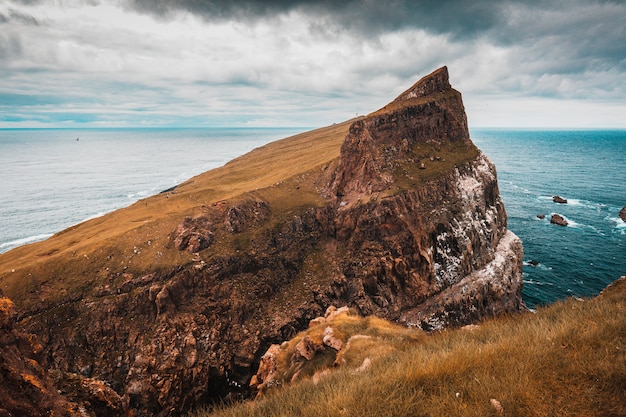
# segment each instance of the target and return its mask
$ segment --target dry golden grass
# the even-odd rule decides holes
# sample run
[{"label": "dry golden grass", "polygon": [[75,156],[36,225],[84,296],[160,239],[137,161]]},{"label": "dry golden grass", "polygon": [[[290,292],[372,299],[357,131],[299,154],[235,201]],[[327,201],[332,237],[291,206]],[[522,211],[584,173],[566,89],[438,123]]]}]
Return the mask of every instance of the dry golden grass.
[{"label": "dry golden grass", "polygon": [[[338,158],[341,144],[352,121],[342,123],[304,133],[268,144],[229,162],[224,166],[204,173],[185,182],[172,191],[141,200],[131,206],[69,228],[44,241],[20,247],[0,255],[0,286],[22,311],[36,309],[40,299],[52,304],[83,295],[115,272],[128,272],[138,274],[148,271],[166,270],[190,262],[191,254],[166,247],[168,235],[185,216],[198,214],[202,207],[250,193],[256,193],[271,204],[274,213],[285,215],[298,208],[320,204],[320,199],[311,176],[321,175],[323,169]],[[225,250],[235,243],[229,241]]]},{"label": "dry golden grass", "polygon": [[[381,335],[376,343],[364,344],[350,365],[340,368],[315,382],[311,378],[295,383],[259,400],[197,413],[196,417],[257,416],[405,416],[626,416],[626,280],[621,280],[598,298],[583,301],[569,300],[541,309],[535,314],[531,313],[489,321],[472,330],[451,330],[429,336],[392,326],[372,318],[347,320],[335,326],[346,334],[351,332]],[[376,357],[369,369],[355,373],[355,367],[366,357]],[[493,404],[503,407],[500,411]]]}]

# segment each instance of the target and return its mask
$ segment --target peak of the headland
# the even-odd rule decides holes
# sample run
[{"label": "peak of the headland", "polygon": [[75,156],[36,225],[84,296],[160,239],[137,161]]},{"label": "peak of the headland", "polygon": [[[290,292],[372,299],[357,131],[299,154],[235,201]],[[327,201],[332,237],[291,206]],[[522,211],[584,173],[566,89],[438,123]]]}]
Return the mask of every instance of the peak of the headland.
[{"label": "peak of the headland", "polygon": [[[331,305],[347,305],[363,316],[373,315],[426,330],[458,326],[502,313],[525,310],[521,298],[522,247],[518,238],[506,229],[506,214],[498,189],[495,167],[471,142],[461,95],[450,86],[446,67],[431,73],[384,108],[365,117],[274,142],[194,178],[165,193],[142,200],[129,207],[67,229],[44,241],[0,254],[0,284],[19,309],[17,327],[42,339],[45,356],[54,359],[49,365],[61,374],[85,381],[103,381],[134,416],[178,416],[200,404],[249,393],[248,385],[267,347],[293,337]],[[66,394],[89,407],[85,392]]]},{"label": "peak of the headland", "polygon": [[425,97],[434,94],[443,92],[452,89],[449,80],[448,67],[444,66],[423,77],[410,88],[398,96],[393,102],[395,103],[416,98]]}]

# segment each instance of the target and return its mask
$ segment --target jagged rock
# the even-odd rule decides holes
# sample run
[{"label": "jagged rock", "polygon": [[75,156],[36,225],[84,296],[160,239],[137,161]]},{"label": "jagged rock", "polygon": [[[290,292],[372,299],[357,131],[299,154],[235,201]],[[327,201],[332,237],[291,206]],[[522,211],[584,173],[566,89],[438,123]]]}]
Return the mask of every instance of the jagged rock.
[{"label": "jagged rock", "polygon": [[553,196],[553,202],[561,204],[567,204],[567,199],[565,199],[557,195],[555,196]]},{"label": "jagged rock", "polygon": [[[135,417],[177,417],[205,402],[218,401],[234,395],[250,395],[248,384],[267,347],[291,338],[332,305],[345,305],[358,312],[429,329],[466,324],[497,314],[525,309],[521,299],[523,254],[520,240],[506,229],[507,218],[498,188],[495,167],[471,142],[460,92],[451,88],[445,67],[423,78],[389,105],[352,123],[335,158],[304,172],[295,171],[262,189],[230,190],[227,199],[213,190],[189,193],[183,184],[167,200],[161,195],[142,202],[142,210],[157,200],[163,210],[183,202],[189,208],[157,219],[169,227],[153,240],[152,254],[141,269],[135,266],[149,253],[145,235],[133,229],[81,258],[43,259],[31,269],[21,268],[15,275],[39,282],[60,282],[54,299],[45,291],[24,292],[20,299],[31,307],[18,318],[19,329],[38,335],[53,367],[64,373],[78,374],[89,366],[92,379],[107,381]],[[320,341],[300,345],[300,364],[320,348],[332,352]],[[419,168],[419,161],[444,152],[446,157]],[[85,273],[68,279],[65,275],[83,264]],[[220,170],[225,175],[246,175],[243,169],[233,174]]]},{"label": "jagged rock", "polygon": [[337,351],[341,350],[343,346],[343,342],[338,338],[334,336],[334,332],[332,328],[333,327],[328,326],[324,331],[323,344]]},{"label": "jagged rock", "polygon": [[324,317],[327,321],[332,320],[339,316],[345,315],[349,315],[350,314],[349,307],[347,306],[343,306],[339,308],[336,308],[336,307],[332,305],[327,308]]},{"label": "jagged rock", "polygon": [[322,349],[322,347],[316,343],[307,335],[296,345],[296,354],[293,359],[297,361],[304,359],[308,361],[312,360],[316,352]]},{"label": "jagged rock", "polygon": [[510,230],[500,241],[496,249],[494,259],[488,264],[437,294],[431,297],[417,307],[403,313],[400,320],[409,326],[421,328],[426,331],[441,330],[450,326],[461,326],[474,323],[486,316],[493,316],[510,311],[518,311],[525,308],[518,294],[519,278],[522,272],[522,260],[520,256],[522,252],[521,242]]},{"label": "jagged rock", "polygon": [[555,224],[561,226],[567,226],[568,224],[567,220],[562,216],[558,214],[554,214],[551,216],[550,223]]},{"label": "jagged rock", "polygon": [[3,296],[0,291],[0,330],[4,329],[11,330],[13,326],[17,313],[14,303],[8,298]]},{"label": "jagged rock", "polygon": [[271,213],[270,205],[266,201],[250,200],[245,200],[242,204],[234,205],[228,208],[225,214],[225,221],[226,229],[231,233],[239,233],[251,227],[259,226],[268,220]]},{"label": "jagged rock", "polygon": [[626,222],[626,206],[622,208],[619,213],[619,217],[625,222]]},{"label": "jagged rock", "polygon": [[186,250],[192,253],[196,253],[209,247],[214,242],[213,232],[210,230],[212,226],[211,221],[205,216],[195,218],[187,217],[179,224],[170,237],[172,240],[176,248],[181,251]]},{"label": "jagged rock", "polygon": [[249,385],[253,389],[260,391],[272,381],[277,370],[277,357],[281,350],[281,346],[273,343],[260,359],[259,367],[256,374],[252,377]]},{"label": "jagged rock", "polygon": [[77,404],[81,405],[83,409],[88,410],[96,417],[114,417],[124,415],[124,410],[128,410],[128,397],[121,397],[104,381],[75,374],[64,374],[58,373],[55,379],[56,385],[60,392],[66,395],[68,399]]},{"label": "jagged rock", "polygon": [[51,415],[63,417],[84,417],[86,414],[80,412],[77,405],[60,394],[49,375],[43,352],[43,347],[35,337],[18,331],[13,328],[14,319],[17,314],[14,303],[3,294],[0,289],[0,415],[11,416],[40,416]]},{"label": "jagged rock", "polygon": [[317,317],[309,321],[309,327],[320,325],[332,320],[337,317],[343,315],[350,315],[350,311],[348,306],[345,306],[338,308],[332,305],[326,309],[324,316]]}]

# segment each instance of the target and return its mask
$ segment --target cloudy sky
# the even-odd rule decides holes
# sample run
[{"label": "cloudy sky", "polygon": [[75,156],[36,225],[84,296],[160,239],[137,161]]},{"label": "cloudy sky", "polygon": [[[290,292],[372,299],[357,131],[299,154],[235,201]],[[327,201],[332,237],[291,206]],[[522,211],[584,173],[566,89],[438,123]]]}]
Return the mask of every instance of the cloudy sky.
[{"label": "cloudy sky", "polygon": [[0,127],[223,126],[321,126],[371,112],[387,103],[424,75],[441,66],[448,65],[452,85],[462,92],[471,127],[626,127],[626,1],[562,0],[485,1],[443,0],[346,0],[339,2],[328,0],[223,1],[217,0],[0,0]]}]

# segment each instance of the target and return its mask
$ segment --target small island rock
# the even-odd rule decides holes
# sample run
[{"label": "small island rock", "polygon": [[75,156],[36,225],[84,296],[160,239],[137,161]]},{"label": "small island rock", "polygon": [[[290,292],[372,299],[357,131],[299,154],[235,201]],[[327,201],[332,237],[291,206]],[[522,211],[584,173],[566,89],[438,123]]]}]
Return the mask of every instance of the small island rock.
[{"label": "small island rock", "polygon": [[626,206],[624,206],[619,213],[619,217],[623,220],[622,221],[626,222]]},{"label": "small island rock", "polygon": [[558,214],[554,214],[551,216],[550,223],[562,226],[567,226],[568,224],[567,220],[560,215]]},{"label": "small island rock", "polygon": [[565,199],[557,195],[555,196],[553,196],[553,202],[561,204],[567,204],[567,199]]},{"label": "small island rock", "polygon": [[545,219],[545,214],[538,214],[536,217],[539,219]]}]

